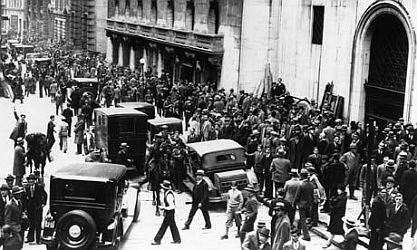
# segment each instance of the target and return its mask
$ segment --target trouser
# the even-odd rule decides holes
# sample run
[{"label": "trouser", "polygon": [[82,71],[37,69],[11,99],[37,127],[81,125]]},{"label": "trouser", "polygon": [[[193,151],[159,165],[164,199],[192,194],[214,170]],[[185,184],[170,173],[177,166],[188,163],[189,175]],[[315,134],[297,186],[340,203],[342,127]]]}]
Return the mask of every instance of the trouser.
[{"label": "trouser", "polygon": [[236,225],[238,228],[241,227],[242,217],[241,219],[241,214],[235,213],[238,211],[238,207],[228,207],[226,211],[227,220],[226,221],[226,227],[228,228],[232,227],[233,219],[235,220]]},{"label": "trouser", "polygon": [[265,174],[265,180],[264,187],[265,185],[264,197],[270,199],[274,198],[273,197],[273,186],[270,174]]},{"label": "trouser", "polygon": [[299,210],[299,214],[300,218],[298,224],[298,228],[301,229],[303,236],[304,239],[310,239],[310,236],[307,227],[306,223],[306,219],[309,208],[300,208]]},{"label": "trouser", "polygon": [[319,220],[319,216],[318,212],[319,204],[318,202],[313,202],[312,206],[311,207],[311,214],[310,212],[311,218],[311,222],[312,226],[317,226],[318,220]]},{"label": "trouser", "polygon": [[384,231],[382,228],[378,233],[376,229],[372,228],[371,229],[370,234],[369,249],[372,250],[381,250],[383,249],[384,241]]},{"label": "trouser", "polygon": [[[206,204],[205,204],[201,206],[200,209],[203,215],[205,222],[205,227],[207,228],[211,228],[211,223],[210,218]],[[193,219],[193,218],[199,207],[198,208],[198,203],[192,203],[192,205],[187,221],[185,222],[185,226],[188,227],[189,227]]]},{"label": "trouser", "polygon": [[260,190],[260,192],[262,192],[264,187],[264,174],[262,173],[255,172],[255,174],[257,178]]},{"label": "trouser", "polygon": [[239,233],[239,235],[241,243],[242,244],[246,236],[246,233],[250,232],[254,230],[254,225],[256,218],[257,217],[247,218],[247,220],[246,218]]},{"label": "trouser", "polygon": [[84,145],[80,144],[77,144],[77,154],[82,154],[82,146]]},{"label": "trouser", "polygon": [[42,213],[42,209],[28,209],[29,229],[28,235],[27,236],[27,240],[30,242],[34,241],[34,236],[36,236],[36,242],[40,242],[41,231]]},{"label": "trouser", "polygon": [[20,97],[16,98],[16,94],[15,96],[14,94],[12,102],[14,103],[16,99],[21,99],[20,100],[20,102],[23,103],[23,97]]},{"label": "trouser", "polygon": [[55,138],[53,136],[49,138],[47,138],[47,145],[48,149],[47,153],[47,157],[50,163],[52,160],[50,154],[50,153],[55,142]]},{"label": "trouser", "polygon": [[164,235],[168,227],[170,227],[171,234],[174,242],[178,242],[181,241],[180,235],[175,220],[175,210],[165,210],[164,215],[164,219],[154,239],[155,242],[160,242]]},{"label": "trouser", "polygon": [[60,136],[60,143],[59,141],[60,150],[61,150],[65,153],[67,152],[68,144],[67,139],[69,138],[66,136]]},{"label": "trouser", "polygon": [[59,113],[59,109],[60,109],[62,113],[63,109],[63,103],[62,102],[58,102],[57,100],[56,105],[56,114],[58,117]]},{"label": "trouser", "polygon": [[66,120],[68,124],[68,137],[71,137],[71,129],[72,121],[70,121]]}]

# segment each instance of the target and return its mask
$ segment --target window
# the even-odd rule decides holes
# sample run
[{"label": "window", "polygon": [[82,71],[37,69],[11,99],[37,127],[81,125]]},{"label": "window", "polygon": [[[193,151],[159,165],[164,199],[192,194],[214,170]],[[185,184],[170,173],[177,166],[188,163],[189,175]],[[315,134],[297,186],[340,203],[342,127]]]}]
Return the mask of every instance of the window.
[{"label": "window", "polygon": [[126,0],[125,7],[125,14],[126,16],[130,16],[130,0]]},{"label": "window", "polygon": [[224,155],[220,155],[216,156],[216,162],[232,161],[235,161],[236,160],[236,156],[233,154],[226,154]]},{"label": "window", "polygon": [[173,27],[174,25],[174,5],[173,0],[169,0],[167,5],[166,16],[166,23],[168,27]]},{"label": "window", "polygon": [[219,17],[219,11],[218,4],[217,0],[214,0],[210,2],[209,14],[208,15],[208,32],[211,34],[218,34],[219,26],[220,26]]},{"label": "window", "polygon": [[324,13],[324,6],[313,6],[313,25],[312,42],[313,44],[317,44],[321,45],[323,41],[323,33]]},{"label": "window", "polygon": [[157,22],[157,5],[156,0],[152,0],[151,9],[151,15],[150,19],[152,23],[153,22],[155,25]]},{"label": "window", "polygon": [[140,20],[142,19],[143,15],[143,7],[142,0],[137,0],[137,19]]},{"label": "window", "polygon": [[186,5],[185,25],[186,30],[194,30],[194,13],[195,15],[194,5],[193,1],[188,1]]}]

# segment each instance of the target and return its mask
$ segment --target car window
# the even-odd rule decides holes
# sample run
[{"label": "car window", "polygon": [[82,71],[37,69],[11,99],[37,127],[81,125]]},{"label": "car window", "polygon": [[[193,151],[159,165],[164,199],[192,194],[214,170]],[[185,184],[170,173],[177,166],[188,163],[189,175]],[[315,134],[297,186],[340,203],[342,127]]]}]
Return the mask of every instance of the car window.
[{"label": "car window", "polygon": [[133,134],[134,134],[135,130],[134,118],[121,118],[119,121],[119,131],[120,135]]},{"label": "car window", "polygon": [[217,155],[216,158],[216,162],[232,161],[235,161],[236,160],[236,156],[233,154],[224,154],[222,155]]}]

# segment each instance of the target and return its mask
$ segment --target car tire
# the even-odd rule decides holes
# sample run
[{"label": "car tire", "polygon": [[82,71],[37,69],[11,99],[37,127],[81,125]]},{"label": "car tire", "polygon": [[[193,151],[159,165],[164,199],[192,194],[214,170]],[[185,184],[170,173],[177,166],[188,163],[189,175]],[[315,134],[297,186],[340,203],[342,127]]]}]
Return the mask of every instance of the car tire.
[{"label": "car tire", "polygon": [[140,193],[139,189],[137,192],[135,207],[135,209],[133,217],[133,222],[137,222],[140,214],[141,208]]},{"label": "car tire", "polygon": [[[57,224],[56,231],[56,235],[61,248],[66,250],[79,249],[87,249],[95,241],[96,231],[96,224],[94,220],[87,212],[80,210],[73,210],[63,215],[59,220]],[[71,230],[75,231],[72,236],[71,234]]]}]

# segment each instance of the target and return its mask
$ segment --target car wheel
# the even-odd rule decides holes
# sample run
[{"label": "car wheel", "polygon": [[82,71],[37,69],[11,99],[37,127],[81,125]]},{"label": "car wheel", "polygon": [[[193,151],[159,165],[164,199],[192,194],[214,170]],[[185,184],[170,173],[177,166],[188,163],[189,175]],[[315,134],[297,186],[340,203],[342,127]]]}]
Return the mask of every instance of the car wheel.
[{"label": "car wheel", "polygon": [[64,249],[86,249],[92,244],[95,239],[96,233],[96,224],[94,220],[87,212],[80,210],[75,210],[67,213],[63,215],[60,219],[57,224],[56,231],[56,235],[61,247]]},{"label": "car wheel", "polygon": [[139,195],[140,193],[138,189],[137,193],[135,207],[135,209],[133,217],[133,222],[137,222],[140,214],[141,206],[140,195]]}]

